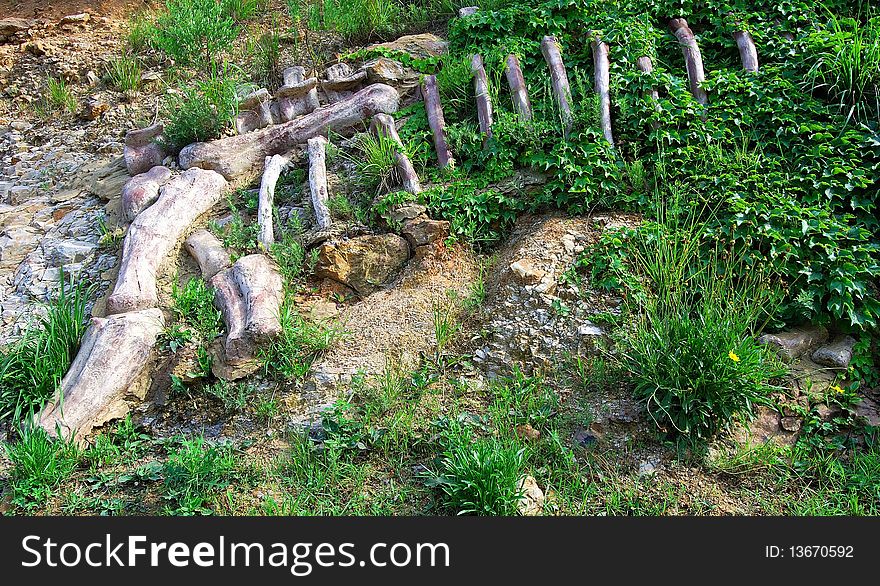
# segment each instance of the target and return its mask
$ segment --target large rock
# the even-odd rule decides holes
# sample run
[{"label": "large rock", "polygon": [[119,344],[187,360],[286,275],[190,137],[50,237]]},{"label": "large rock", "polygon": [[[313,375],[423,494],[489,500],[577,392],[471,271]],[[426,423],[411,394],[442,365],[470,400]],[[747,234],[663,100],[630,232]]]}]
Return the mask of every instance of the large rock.
[{"label": "large rock", "polygon": [[448,42],[435,35],[428,33],[412,35],[402,36],[394,41],[376,44],[369,46],[368,50],[402,51],[408,54],[415,59],[423,59],[440,56],[447,52],[448,48]]},{"label": "large rock", "polygon": [[33,26],[34,22],[31,20],[13,17],[0,19],[0,34],[5,35],[12,35],[17,33],[26,32]]},{"label": "large rock", "polygon": [[764,335],[759,338],[760,343],[772,346],[783,360],[790,363],[797,359],[813,347],[824,342],[828,339],[828,332],[823,326],[794,329],[790,331]]},{"label": "large rock", "polygon": [[836,339],[831,343],[819,347],[812,355],[812,360],[816,363],[821,365],[839,369],[847,369],[852,358],[853,354],[853,349],[857,341],[852,336],[844,336]]},{"label": "large rock", "polygon": [[390,85],[395,88],[402,97],[415,97],[421,94],[417,91],[421,74],[395,60],[383,57],[368,61],[362,65],[361,70],[365,72],[368,84],[379,83]]},{"label": "large rock", "polygon": [[362,236],[339,242],[326,243],[320,248],[318,265],[315,270],[318,276],[327,277],[349,286],[362,296],[372,293],[387,281],[409,259],[410,249],[405,239],[394,234]]},{"label": "large rock", "polygon": [[414,219],[406,221],[403,227],[402,234],[414,249],[443,240],[450,235],[450,223],[447,221],[437,220],[433,220],[425,216],[421,216]]}]

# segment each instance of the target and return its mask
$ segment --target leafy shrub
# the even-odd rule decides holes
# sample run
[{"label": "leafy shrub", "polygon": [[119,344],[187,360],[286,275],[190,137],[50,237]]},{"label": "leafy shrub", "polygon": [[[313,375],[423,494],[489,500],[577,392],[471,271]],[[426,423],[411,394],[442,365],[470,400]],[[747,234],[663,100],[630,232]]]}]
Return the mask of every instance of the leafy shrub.
[{"label": "leafy shrub", "polygon": [[49,304],[46,317],[40,319],[37,326],[26,329],[21,337],[8,348],[0,351],[0,419],[11,418],[16,420],[25,418],[34,411],[40,409],[56,392],[79,347],[81,339],[86,330],[87,316],[86,307],[91,290],[81,283],[74,285],[66,283],[62,275],[61,287],[57,296]]},{"label": "leafy shrub", "polygon": [[197,82],[186,87],[178,94],[170,95],[164,109],[168,122],[165,127],[164,136],[173,148],[179,149],[191,143],[218,138],[231,123],[237,113],[236,79],[227,67],[214,67],[208,80]]},{"label": "leafy shrub", "polygon": [[[829,19],[828,10],[805,3],[780,3],[768,0],[746,5],[712,1],[686,4],[648,0],[609,4],[593,0],[560,3],[553,1],[481,12],[450,24],[450,64],[458,57],[481,52],[496,93],[496,55],[511,51],[520,55],[535,114],[531,133],[514,125],[506,100],[498,99],[494,137],[484,149],[471,119],[447,118],[449,141],[470,182],[483,190],[518,168],[540,169],[548,174],[547,188],[526,206],[492,205],[488,218],[506,214],[512,220],[523,210],[542,205],[583,213],[598,208],[650,209],[650,184],[657,183],[665,193],[675,181],[688,186],[693,207],[705,210],[706,231],[745,253],[745,267],[765,259],[783,282],[786,295],[777,316],[789,322],[836,322],[863,331],[880,323],[877,279],[880,274],[880,248],[876,210],[880,170],[880,142],[875,125],[850,124],[849,112],[875,112],[875,67],[865,66],[875,61],[876,20],[846,21],[857,12],[852,3],[833,1],[826,6],[835,15],[827,28],[817,24]],[[660,25],[671,15],[684,15],[697,27],[705,60],[713,65],[704,86],[711,98],[707,109],[695,102],[682,71],[680,48]],[[596,123],[595,100],[588,74],[592,67],[591,49],[582,39],[584,30],[597,30],[614,49],[611,71],[615,146],[604,141]],[[546,71],[536,39],[545,34],[555,34],[561,45],[571,83],[575,119],[568,140],[562,140]],[[451,221],[459,236],[497,240],[498,227],[466,218],[468,194],[448,195],[455,187],[432,203],[435,213]],[[754,74],[743,72],[731,34],[734,26],[749,29],[761,50],[761,69]],[[644,75],[634,65],[642,54],[653,58],[654,72]],[[811,96],[800,84],[805,78],[823,86]],[[700,244],[704,262],[711,258],[712,245]],[[463,65],[457,86],[468,91]],[[656,102],[649,96],[651,87],[660,91]],[[810,74],[815,54],[821,60]]]},{"label": "leafy shrub", "polygon": [[237,35],[235,21],[226,7],[231,2],[222,2],[198,0],[166,0],[165,8],[156,19],[151,34],[152,43],[182,64],[200,63],[205,64],[212,62],[220,52],[230,47]]},{"label": "leafy shrub", "polygon": [[519,213],[527,209],[528,203],[518,194],[509,194],[489,186],[485,180],[453,176],[451,184],[434,186],[424,192],[432,214],[450,221],[452,235],[472,242],[479,246],[486,246],[497,243],[515,221]]},{"label": "leafy shrub", "polygon": [[700,257],[698,239],[703,227],[698,224],[685,224],[661,215],[661,222],[644,224],[634,244],[632,267],[643,294],[633,297],[629,304],[637,320],[625,337],[624,362],[634,381],[636,396],[646,403],[648,412],[658,426],[674,436],[683,436],[693,441],[707,440],[737,415],[750,413],[754,404],[766,399],[771,389],[769,381],[783,372],[770,357],[769,350],[755,341],[755,333],[774,312],[778,297],[766,274],[758,266],[745,271],[737,265],[743,258],[729,251],[718,250],[704,263]]},{"label": "leafy shrub", "polygon": [[214,293],[200,277],[190,279],[183,288],[179,287],[176,281],[172,283],[173,312],[178,319],[188,324],[198,332],[204,341],[209,341],[218,336],[222,328],[221,314],[213,305]]},{"label": "leafy shrub", "polygon": [[446,432],[443,438],[443,449],[437,470],[428,477],[428,485],[440,487],[444,504],[459,515],[479,515],[512,516],[518,514],[517,504],[522,495],[518,485],[525,461],[525,448],[519,448],[498,438],[475,438],[469,429],[457,426]]},{"label": "leafy shrub", "polygon": [[11,481],[13,500],[17,505],[27,508],[32,508],[43,504],[52,496],[54,489],[74,471],[78,465],[80,453],[75,444],[51,439],[43,429],[26,427],[21,430],[19,442],[5,444],[6,454],[12,464]]},{"label": "leafy shrub", "polygon": [[211,445],[201,436],[183,440],[180,448],[172,452],[163,467],[164,487],[164,497],[174,503],[175,507],[171,512],[179,515],[210,514],[211,510],[205,507],[212,495],[228,486],[230,482],[230,475],[235,465],[234,453],[229,445]]}]

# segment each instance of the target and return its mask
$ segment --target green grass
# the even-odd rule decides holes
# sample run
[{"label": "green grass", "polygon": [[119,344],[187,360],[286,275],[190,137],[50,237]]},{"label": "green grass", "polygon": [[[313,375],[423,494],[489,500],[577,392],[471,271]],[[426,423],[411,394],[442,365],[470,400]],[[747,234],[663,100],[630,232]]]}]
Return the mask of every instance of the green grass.
[{"label": "green grass", "polygon": [[399,147],[392,139],[383,135],[377,136],[371,133],[360,133],[357,138],[355,150],[342,155],[354,168],[352,176],[360,187],[366,191],[373,192],[377,195],[390,190],[399,181],[396,169],[396,155]]},{"label": "green grass", "polygon": [[200,334],[204,342],[208,342],[219,335],[222,330],[222,321],[220,312],[213,304],[214,297],[213,290],[209,288],[203,279],[199,277],[195,277],[186,282],[186,286],[180,287],[176,281],[172,284],[172,310],[178,320],[187,324]]},{"label": "green grass", "polygon": [[636,321],[623,340],[624,364],[634,382],[636,397],[647,404],[648,412],[659,427],[672,435],[697,440],[708,440],[740,413],[750,413],[753,405],[767,399],[772,388],[768,381],[784,373],[765,347],[757,343],[756,334],[774,313],[779,297],[766,272],[759,267],[743,270],[742,259],[736,252],[717,250],[704,265],[699,254],[700,237],[706,230],[694,217],[669,213],[660,205],[657,222],[646,222],[640,229],[640,236],[631,243],[634,277],[641,287],[626,304]]},{"label": "green grass", "polygon": [[245,410],[254,396],[256,389],[252,383],[242,381],[236,382],[229,382],[220,380],[216,382],[205,386],[203,390],[206,394],[219,400],[227,411],[232,412],[240,412]]},{"label": "green grass", "polygon": [[811,65],[804,81],[805,86],[824,95],[837,106],[846,117],[859,122],[880,124],[880,17],[871,14],[864,22],[858,18],[846,17],[827,10],[828,23],[811,34],[810,39],[815,48],[809,55]]},{"label": "green grass", "polygon": [[226,445],[211,445],[201,435],[182,441],[180,447],[171,452],[162,469],[163,479],[163,497],[170,502],[169,513],[179,515],[210,514],[211,510],[207,506],[212,497],[229,485],[236,461],[232,448]]},{"label": "green grass", "polygon": [[140,53],[153,46],[153,42],[152,38],[154,26],[155,14],[149,11],[141,10],[134,13],[128,20],[128,29],[126,41],[128,48],[135,53]]},{"label": "green grass", "polygon": [[59,389],[61,381],[77,352],[87,324],[86,308],[91,289],[80,282],[75,285],[65,282],[63,275],[58,295],[48,303],[45,317],[39,319],[36,325],[27,327],[21,337],[9,347],[0,351],[0,419],[20,420],[42,407]]},{"label": "green grass", "polygon": [[23,428],[20,433],[20,438],[17,442],[5,444],[6,454],[12,464],[10,483],[13,501],[17,505],[28,510],[44,505],[61,483],[77,468],[80,456],[80,452],[74,444],[59,440],[54,440],[41,428]]},{"label": "green grass", "polygon": [[298,380],[306,375],[317,356],[326,350],[341,333],[336,327],[314,323],[302,317],[292,302],[285,298],[280,311],[280,321],[282,328],[281,334],[257,352],[264,366],[266,374],[275,373],[285,379]]},{"label": "green grass", "polygon": [[446,431],[443,440],[444,447],[436,470],[428,476],[429,485],[440,487],[444,506],[456,514],[463,515],[483,515],[512,516],[518,514],[517,504],[522,494],[518,486],[519,480],[523,474],[526,457],[525,448],[499,438],[474,437],[469,429],[456,426]]},{"label": "green grass", "polygon": [[432,306],[432,317],[434,329],[436,348],[438,355],[442,353],[453,340],[460,329],[460,326],[457,321],[458,308],[456,303],[451,300],[445,302],[435,301]]},{"label": "green grass", "polygon": [[56,111],[60,111],[72,114],[77,112],[78,103],[72,89],[62,78],[47,77],[47,92],[44,97],[44,101],[48,107]]},{"label": "green grass", "polygon": [[127,54],[124,54],[111,60],[106,67],[106,74],[112,87],[121,92],[128,94],[136,92],[140,89],[141,81],[141,65],[138,58]]},{"label": "green grass", "polygon": [[166,0],[164,10],[160,11],[150,28],[149,37],[154,45],[182,64],[195,64],[206,65],[212,62],[225,50],[231,47],[238,34],[238,28],[234,19],[223,6],[229,3],[217,2],[206,2],[199,0]]}]

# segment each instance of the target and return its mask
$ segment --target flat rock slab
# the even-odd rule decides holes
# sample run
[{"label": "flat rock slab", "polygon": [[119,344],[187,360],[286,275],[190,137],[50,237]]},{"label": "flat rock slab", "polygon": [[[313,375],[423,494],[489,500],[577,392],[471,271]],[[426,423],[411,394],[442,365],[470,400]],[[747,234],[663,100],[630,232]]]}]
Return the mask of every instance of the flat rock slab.
[{"label": "flat rock slab", "polygon": [[448,42],[435,35],[427,33],[412,35],[405,35],[393,41],[371,45],[366,50],[402,51],[417,59],[424,59],[432,57],[438,57],[446,53],[448,49]]}]

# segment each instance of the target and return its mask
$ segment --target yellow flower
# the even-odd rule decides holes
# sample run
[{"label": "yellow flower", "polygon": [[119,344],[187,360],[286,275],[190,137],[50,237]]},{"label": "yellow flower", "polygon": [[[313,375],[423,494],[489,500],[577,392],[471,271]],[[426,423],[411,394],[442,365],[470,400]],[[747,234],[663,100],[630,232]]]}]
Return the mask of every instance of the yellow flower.
[{"label": "yellow flower", "polygon": [[838,393],[844,393],[844,389],[837,385],[834,385],[830,387],[830,389],[837,392]]},{"label": "yellow flower", "polygon": [[730,352],[729,350],[728,356],[731,360],[735,362],[739,362],[740,360],[739,356],[731,350]]}]

